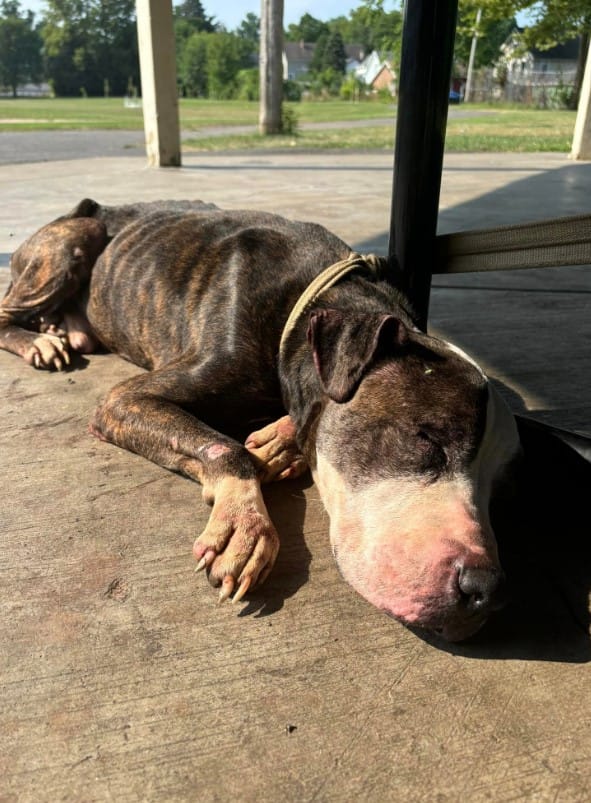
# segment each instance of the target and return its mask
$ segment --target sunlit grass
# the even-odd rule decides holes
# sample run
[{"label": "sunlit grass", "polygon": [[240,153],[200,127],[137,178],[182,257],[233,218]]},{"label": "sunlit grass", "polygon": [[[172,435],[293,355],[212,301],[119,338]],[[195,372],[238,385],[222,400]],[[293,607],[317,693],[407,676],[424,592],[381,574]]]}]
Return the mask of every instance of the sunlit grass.
[{"label": "sunlit grass", "polygon": [[[33,130],[118,129],[136,130],[143,127],[142,110],[139,106],[132,108],[125,106],[122,98],[66,98],[12,99],[0,98],[0,131]],[[191,131],[209,127],[258,125],[259,103],[248,101],[223,101],[192,99],[180,99],[179,104],[181,129]],[[375,101],[357,103],[332,100],[294,104],[300,122],[330,122],[338,120],[389,118],[394,115],[394,105]]]},{"label": "sunlit grass", "polygon": [[[290,103],[300,127],[296,136],[262,137],[255,133],[259,110],[257,102],[180,99],[179,104],[184,149],[204,151],[269,150],[391,150],[393,146],[395,105],[374,101],[356,103],[336,100]],[[448,151],[548,151],[569,152],[575,120],[575,112],[478,105],[454,107],[448,123],[446,145]],[[39,99],[0,99],[0,131],[39,130],[98,130],[113,129],[140,130],[143,126],[142,109],[125,107],[123,98],[43,98]],[[228,126],[251,127],[251,132],[220,136],[194,137],[192,133],[202,132],[207,135],[207,129]],[[304,128],[309,123],[343,123],[339,127],[314,130]],[[346,124],[356,120],[376,120],[375,125],[359,128]]]}]

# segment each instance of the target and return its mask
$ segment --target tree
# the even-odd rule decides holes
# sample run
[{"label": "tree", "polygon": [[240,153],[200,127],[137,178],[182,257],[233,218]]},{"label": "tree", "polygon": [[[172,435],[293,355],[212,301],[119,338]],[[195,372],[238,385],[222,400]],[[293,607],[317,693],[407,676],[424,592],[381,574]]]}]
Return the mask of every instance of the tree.
[{"label": "tree", "polygon": [[131,80],[134,85],[139,85],[139,61],[135,9],[135,0],[100,0],[93,2],[90,11],[90,22],[92,34],[91,41],[87,46],[90,56],[91,69],[95,72],[99,82],[98,93],[102,91],[106,81],[113,95],[124,95]]},{"label": "tree", "polygon": [[[512,18],[498,20],[487,18],[482,19],[478,32],[478,43],[474,67],[479,68],[491,65],[498,61],[501,46],[513,31],[517,29],[516,19]],[[474,29],[476,14],[460,6],[458,17],[458,22],[455,43],[454,60],[464,65],[468,63],[470,50]]]},{"label": "tree", "polygon": [[528,12],[528,26],[524,31],[524,41],[529,46],[535,46],[541,49],[550,48],[589,31],[591,27],[591,0],[460,0],[460,21],[469,16],[473,20],[478,8],[482,9],[483,20],[494,21],[512,19],[519,12]]},{"label": "tree", "polygon": [[184,0],[174,8],[174,13],[175,21],[186,23],[193,32],[214,32],[218,27],[215,22],[215,18],[207,16],[200,0]]},{"label": "tree", "polygon": [[91,79],[90,72],[87,68],[88,59],[87,52],[90,36],[90,0],[49,0],[42,22],[41,31],[44,47],[46,73],[56,95],[78,96],[82,87],[87,91]]},{"label": "tree", "polygon": [[42,70],[41,53],[41,40],[38,33],[34,27],[34,14],[29,11],[25,15],[21,15],[19,0],[3,0],[0,4],[0,85],[10,88],[14,97],[17,97],[18,86],[27,81],[36,81],[40,79]]},{"label": "tree", "polygon": [[208,96],[221,99],[229,99],[236,95],[238,86],[237,81],[237,76],[240,70],[248,66],[250,49],[241,38],[234,34],[227,32],[217,32],[208,36],[207,41],[207,78]]},{"label": "tree", "polygon": [[322,32],[322,33],[316,42],[310,63],[310,71],[315,74],[321,72],[324,68],[324,56],[330,34],[330,30],[327,30]]},{"label": "tree", "polygon": [[252,12],[249,12],[236,31],[236,35],[248,42],[254,51],[258,50],[260,39],[260,18]]},{"label": "tree", "polygon": [[[317,43],[310,64],[310,71],[317,76],[326,71],[331,70],[333,74],[342,75],[346,72],[346,52],[341,34],[337,31],[332,32],[328,31],[322,34]],[[330,82],[335,83],[334,79]]]},{"label": "tree", "polygon": [[139,69],[135,20],[135,5],[133,0],[47,0],[47,7],[41,26],[41,34],[44,44],[46,73],[57,95],[78,95],[82,92],[91,95],[102,95],[107,85],[111,93],[124,95],[130,82],[139,84]]},{"label": "tree", "polygon": [[574,106],[578,104],[578,96],[582,80],[591,29],[591,0],[461,0],[461,12],[472,13],[474,19],[477,7],[481,7],[483,20],[500,20],[514,17],[519,12],[527,11],[532,21],[522,33],[524,47],[536,47],[540,49],[546,49],[580,36],[581,40],[580,52],[575,85]]},{"label": "tree", "polygon": [[283,67],[282,62],[283,27],[283,0],[263,0],[262,6],[260,59],[260,87],[259,132],[264,135],[277,134],[281,132],[282,124]]},{"label": "tree", "polygon": [[376,50],[381,53],[388,53],[393,61],[399,61],[402,33],[402,14],[397,9],[387,13],[384,8],[384,0],[362,0],[361,5],[350,12],[350,26],[349,35],[346,40],[362,45],[366,53]]},{"label": "tree", "polygon": [[289,25],[285,37],[289,41],[302,41],[310,43],[318,42],[321,36],[329,33],[329,27],[326,23],[313,17],[312,15],[305,13],[300,19],[299,23],[295,24],[293,23]]},{"label": "tree", "polygon": [[195,97],[207,97],[208,91],[207,50],[207,41],[212,34],[204,33],[193,33],[186,41],[182,50],[178,55],[177,76],[184,95]]},{"label": "tree", "polygon": [[325,45],[323,57],[323,69],[333,68],[336,72],[344,75],[346,71],[346,61],[347,59],[343,39],[338,30],[330,33]]},{"label": "tree", "polygon": [[217,27],[213,18],[206,15],[200,0],[184,0],[186,1],[173,8],[174,20],[174,29],[176,46],[177,62],[177,72],[181,73],[182,67],[183,52],[188,40],[193,34],[200,33],[211,33],[215,31]]}]

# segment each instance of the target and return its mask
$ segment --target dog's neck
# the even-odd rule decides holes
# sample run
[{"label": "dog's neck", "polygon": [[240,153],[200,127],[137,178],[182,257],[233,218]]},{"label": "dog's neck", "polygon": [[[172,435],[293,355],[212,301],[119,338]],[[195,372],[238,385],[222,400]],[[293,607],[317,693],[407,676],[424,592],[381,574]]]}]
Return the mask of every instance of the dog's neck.
[{"label": "dog's neck", "polygon": [[281,336],[279,350],[282,358],[286,344],[298,321],[313,305],[321,295],[354,271],[366,273],[376,277],[383,272],[386,260],[374,254],[364,255],[351,251],[348,257],[331,265],[318,274],[311,283],[307,286],[294,305],[286,322]]},{"label": "dog's neck", "polygon": [[414,328],[414,317],[410,306],[404,296],[387,281],[387,260],[373,255],[363,256],[351,252],[347,258],[330,266],[315,278],[300,296],[293,308],[284,327],[280,342],[278,366],[284,406],[289,413],[296,427],[299,446],[310,465],[314,467],[313,447],[316,428],[327,401],[327,397],[322,387],[314,362],[312,350],[308,341],[308,328],[311,315],[320,309],[333,308],[346,313],[365,309],[368,313],[382,312],[398,316],[409,328]]}]

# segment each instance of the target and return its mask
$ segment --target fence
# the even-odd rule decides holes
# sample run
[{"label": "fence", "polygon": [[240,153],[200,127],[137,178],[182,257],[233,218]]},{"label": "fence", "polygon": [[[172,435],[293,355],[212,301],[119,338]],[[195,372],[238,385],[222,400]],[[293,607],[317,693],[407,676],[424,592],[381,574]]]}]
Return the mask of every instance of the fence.
[{"label": "fence", "polygon": [[568,106],[569,98],[572,94],[576,73],[574,69],[562,72],[544,71],[531,71],[526,73],[512,74],[504,74],[499,70],[488,68],[476,71],[473,80],[471,102],[510,102],[536,106],[543,108],[556,108]]}]

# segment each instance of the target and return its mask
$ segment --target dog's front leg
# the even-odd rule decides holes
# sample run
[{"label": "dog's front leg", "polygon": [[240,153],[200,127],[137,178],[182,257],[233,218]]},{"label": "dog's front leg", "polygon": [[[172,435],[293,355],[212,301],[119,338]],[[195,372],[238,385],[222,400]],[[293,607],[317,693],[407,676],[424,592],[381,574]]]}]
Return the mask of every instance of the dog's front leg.
[{"label": "dog's front leg", "polygon": [[195,541],[193,552],[198,562],[197,568],[205,570],[212,585],[220,587],[220,601],[226,600],[235,591],[233,601],[238,600],[251,588],[265,579],[273,566],[279,548],[279,540],[262,498],[257,470],[246,448],[230,438],[214,430],[187,412],[183,406],[199,409],[199,403],[213,392],[209,384],[206,392],[200,391],[199,372],[189,363],[178,362],[157,371],[134,377],[116,386],[97,410],[90,430],[100,438],[137,453],[169,469],[178,471],[202,483],[204,499],[213,507],[206,529]]}]

